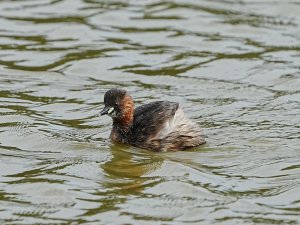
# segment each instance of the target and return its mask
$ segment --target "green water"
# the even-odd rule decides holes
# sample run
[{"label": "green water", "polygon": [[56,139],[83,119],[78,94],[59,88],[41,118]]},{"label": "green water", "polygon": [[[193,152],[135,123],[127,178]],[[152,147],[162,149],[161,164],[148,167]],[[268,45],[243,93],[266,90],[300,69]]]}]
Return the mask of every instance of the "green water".
[{"label": "green water", "polygon": [[[133,225],[234,224],[300,224],[300,46],[300,1],[204,1],[159,1],[44,0],[5,0],[0,3],[0,224],[74,224]],[[180,102],[186,114],[202,127],[207,137],[208,145],[188,151],[159,154],[110,142],[108,138],[111,127],[111,118],[97,116],[103,105],[103,96],[106,90],[114,87],[125,88],[133,96],[136,105],[156,100],[167,100]]]}]

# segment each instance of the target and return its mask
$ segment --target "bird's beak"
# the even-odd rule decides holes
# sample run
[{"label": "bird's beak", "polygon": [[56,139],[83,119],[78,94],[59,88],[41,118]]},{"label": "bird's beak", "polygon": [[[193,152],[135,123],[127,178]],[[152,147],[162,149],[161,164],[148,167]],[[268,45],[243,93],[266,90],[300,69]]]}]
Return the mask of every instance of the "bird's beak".
[{"label": "bird's beak", "polygon": [[108,114],[108,113],[110,109],[110,107],[106,107],[108,106],[104,107],[100,113],[98,114],[101,116]]},{"label": "bird's beak", "polygon": [[108,114],[109,115],[110,115],[114,112],[114,108],[112,107],[105,106],[103,110],[99,113],[100,115],[100,116]]}]

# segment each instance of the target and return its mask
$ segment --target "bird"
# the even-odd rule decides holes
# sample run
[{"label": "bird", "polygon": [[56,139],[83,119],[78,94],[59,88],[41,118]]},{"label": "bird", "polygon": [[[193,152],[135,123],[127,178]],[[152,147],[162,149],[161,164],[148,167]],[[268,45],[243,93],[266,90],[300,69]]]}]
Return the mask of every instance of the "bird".
[{"label": "bird", "polygon": [[133,99],[127,91],[123,89],[113,88],[105,92],[104,99],[104,107],[100,113],[101,116],[106,115],[110,116],[113,121],[112,129],[110,135],[111,140],[131,145],[140,148],[156,152],[168,152],[189,149],[206,143],[204,134],[198,125],[186,117],[178,102],[164,101],[156,101],[134,108],[134,103]]}]

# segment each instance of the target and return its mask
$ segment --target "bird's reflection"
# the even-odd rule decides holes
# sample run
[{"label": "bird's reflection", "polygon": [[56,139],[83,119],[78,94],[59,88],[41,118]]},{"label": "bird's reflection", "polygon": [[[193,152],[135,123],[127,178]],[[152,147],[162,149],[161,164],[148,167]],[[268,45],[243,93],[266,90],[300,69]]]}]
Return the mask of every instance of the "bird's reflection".
[{"label": "bird's reflection", "polygon": [[101,166],[105,173],[107,182],[106,181],[107,188],[111,189],[111,188],[115,189],[116,188],[120,191],[124,191],[132,194],[135,192],[140,192],[144,189],[147,184],[151,183],[152,178],[145,176],[159,168],[162,164],[164,160],[161,155],[139,149],[136,149],[130,146],[118,143],[111,143],[110,147],[111,155],[111,159]]},{"label": "bird's reflection", "polygon": [[143,196],[143,190],[148,187],[150,187],[161,181],[157,176],[151,176],[151,172],[152,172],[160,168],[164,161],[164,159],[162,155],[134,148],[130,146],[118,143],[111,143],[109,147],[111,154],[111,158],[99,166],[103,171],[105,175],[101,183],[101,189],[94,193],[100,204],[97,208],[89,209],[82,215],[90,216],[105,212],[118,210],[123,205],[134,196]]},{"label": "bird's reflection", "polygon": [[127,145],[116,143],[111,143],[110,147],[111,157],[108,161],[100,166],[105,175],[103,183],[101,183],[102,189],[95,193],[100,198],[99,202],[102,204],[98,207],[87,211],[83,214],[89,216],[113,210],[117,210],[130,199],[133,195],[141,196],[144,189],[148,186],[155,184],[159,181],[157,177],[145,176],[153,171],[154,171],[162,165],[164,160],[162,157],[151,152],[146,152],[140,149],[135,149]]}]

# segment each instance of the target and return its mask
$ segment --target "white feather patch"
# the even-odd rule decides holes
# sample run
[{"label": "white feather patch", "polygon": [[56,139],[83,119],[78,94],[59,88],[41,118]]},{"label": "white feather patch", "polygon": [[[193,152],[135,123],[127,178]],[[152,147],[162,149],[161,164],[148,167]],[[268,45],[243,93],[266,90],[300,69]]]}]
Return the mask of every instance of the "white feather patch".
[{"label": "white feather patch", "polygon": [[112,107],[108,110],[108,114],[111,114],[114,110],[114,108]]}]

